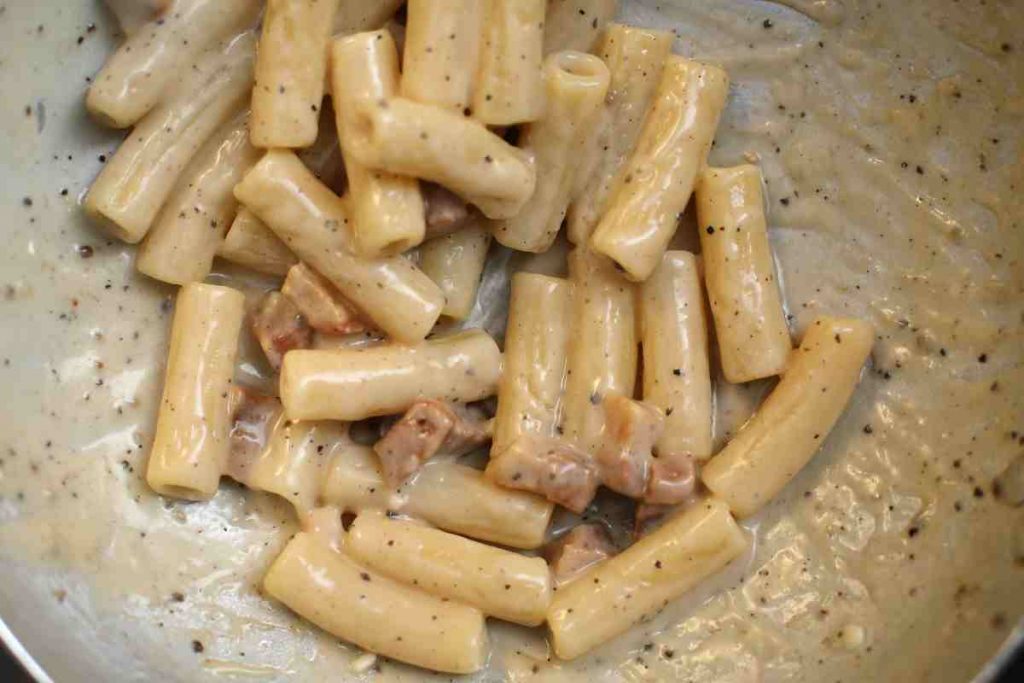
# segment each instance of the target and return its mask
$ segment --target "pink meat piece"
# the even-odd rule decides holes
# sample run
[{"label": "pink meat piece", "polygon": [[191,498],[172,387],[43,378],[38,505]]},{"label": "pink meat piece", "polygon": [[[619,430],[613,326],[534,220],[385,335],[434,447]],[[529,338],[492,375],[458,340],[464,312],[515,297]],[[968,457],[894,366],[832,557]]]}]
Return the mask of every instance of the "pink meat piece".
[{"label": "pink meat piece", "polygon": [[676,505],[684,502],[693,497],[697,487],[697,467],[695,459],[688,453],[659,455],[652,462],[648,482],[643,496],[644,502],[660,505]]},{"label": "pink meat piece", "polygon": [[278,398],[262,394],[246,388],[234,387],[231,391],[232,418],[233,422],[229,437],[229,454],[224,473],[240,483],[247,484],[250,466],[266,451],[272,431],[283,416],[283,407]]},{"label": "pink meat piece", "polygon": [[597,460],[602,483],[609,488],[623,495],[638,499],[644,495],[651,466],[653,447],[663,431],[664,416],[659,409],[649,404],[632,400],[620,395],[611,395],[604,399],[605,425],[601,447],[597,455]]},{"label": "pink meat piece", "polygon": [[612,556],[615,551],[607,532],[602,526],[595,524],[580,524],[544,548],[543,555],[550,565],[556,584],[562,584],[574,578],[594,565]]},{"label": "pink meat piece", "polygon": [[486,476],[494,482],[507,488],[530,491],[545,497],[549,500],[577,513],[582,513],[593,499],[599,483],[597,471],[588,454],[558,439],[533,435],[523,435],[502,452],[492,456],[486,470]]},{"label": "pink meat piece", "polygon": [[307,321],[309,326],[319,332],[330,335],[342,335],[366,331],[367,326],[354,305],[347,301],[330,282],[316,271],[303,263],[298,263],[289,270],[281,290]]},{"label": "pink meat piece", "polygon": [[312,332],[302,315],[289,299],[278,292],[271,292],[264,296],[251,316],[251,327],[272,368],[276,371],[280,369],[284,354],[291,349],[309,348],[312,341]]}]

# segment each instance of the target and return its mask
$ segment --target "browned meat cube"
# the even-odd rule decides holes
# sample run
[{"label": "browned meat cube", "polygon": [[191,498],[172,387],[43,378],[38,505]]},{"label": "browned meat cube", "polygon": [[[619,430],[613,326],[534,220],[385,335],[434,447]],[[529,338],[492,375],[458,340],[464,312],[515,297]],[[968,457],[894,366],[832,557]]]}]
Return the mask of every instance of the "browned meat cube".
[{"label": "browned meat cube", "polygon": [[468,406],[464,404],[450,404],[446,406],[451,410],[455,418],[453,426],[441,447],[440,451],[447,454],[456,455],[463,455],[488,442],[491,436],[484,413],[477,408]]},{"label": "browned meat cube", "polygon": [[597,460],[602,483],[610,489],[632,498],[641,498],[646,490],[654,444],[660,436],[664,425],[664,416],[659,409],[649,404],[632,400],[620,395],[611,395],[604,400],[605,424],[601,448],[597,456]]},{"label": "browned meat cube", "polygon": [[697,468],[694,458],[688,454],[667,454],[656,457],[652,462],[646,490],[643,497],[645,502],[660,505],[675,505],[685,502],[695,494],[697,483]]},{"label": "browned meat cube", "polygon": [[451,431],[456,419],[453,413],[444,403],[437,401],[421,401],[413,405],[398,422],[393,425],[384,436],[373,446],[381,461],[385,478],[390,485],[397,487],[420,468],[422,464],[438,451]]},{"label": "browned meat cube", "polygon": [[321,333],[332,335],[341,335],[365,331],[367,326],[353,305],[346,300],[329,281],[313,269],[302,263],[298,263],[290,269],[282,287],[282,293],[293,303],[306,319],[311,327]]},{"label": "browned meat cube", "polygon": [[248,483],[249,468],[264,452],[268,446],[271,434],[283,417],[283,407],[278,398],[266,395],[241,387],[233,387],[231,396],[233,423],[229,437],[230,445],[228,461],[225,466],[225,473],[233,479],[244,484]]},{"label": "browned meat cube", "polygon": [[544,548],[543,555],[550,565],[556,584],[563,584],[576,577],[592,566],[606,559],[614,554],[614,548],[606,530],[602,526],[595,524],[582,524],[575,527]]},{"label": "browned meat cube", "polygon": [[270,365],[276,371],[280,369],[284,354],[289,350],[307,348],[311,345],[312,333],[304,318],[290,300],[278,292],[269,292],[260,302],[251,318],[252,330],[265,354]]},{"label": "browned meat cube", "polygon": [[526,435],[519,438],[509,447],[497,455],[493,454],[486,470],[486,476],[494,482],[507,488],[530,491],[538,494],[577,513],[582,513],[593,499],[599,482],[596,469],[588,454],[558,439],[531,435]]},{"label": "browned meat cube", "polygon": [[421,182],[421,190],[424,202],[426,226],[425,238],[429,239],[449,234],[462,228],[466,223],[470,214],[470,209],[467,202],[445,188],[436,184]]}]

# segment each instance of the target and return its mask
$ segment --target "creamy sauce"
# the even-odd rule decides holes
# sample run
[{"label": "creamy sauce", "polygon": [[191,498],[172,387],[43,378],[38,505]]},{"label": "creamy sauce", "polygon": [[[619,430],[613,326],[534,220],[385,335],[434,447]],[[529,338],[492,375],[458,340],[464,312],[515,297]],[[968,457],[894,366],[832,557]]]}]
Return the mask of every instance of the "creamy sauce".
[{"label": "creamy sauce", "polygon": [[[1024,232],[1021,223],[1024,14],[1011,2],[916,0],[648,1],[627,3],[626,19],[678,31],[677,52],[726,66],[734,85],[710,161],[719,166],[757,160],[766,174],[771,234],[795,333],[823,312],[867,317],[880,331],[874,357],[851,406],[812,464],[749,527],[756,536],[755,548],[726,571],[633,632],[572,663],[551,662],[542,633],[493,623],[492,668],[483,680],[606,680],[964,680],[974,674],[1024,613],[1024,511],[995,501],[991,480],[1024,451]],[[86,121],[81,92],[112,44],[111,24],[94,3],[0,3],[0,140],[0,209],[7,245],[0,258],[2,442],[0,465],[0,613],[56,678],[128,680],[156,670],[165,679],[284,678],[419,680],[425,673],[388,662],[358,674],[349,666],[363,655],[297,619],[259,594],[259,577],[297,525],[287,503],[225,484],[214,501],[200,505],[161,500],[147,490],[141,476],[152,432],[169,325],[168,289],[133,272],[131,248],[106,240],[83,220],[75,203],[118,139]],[[743,421],[767,387],[760,382],[749,389],[719,391],[717,444]],[[504,300],[506,254],[488,267],[484,299]],[[477,305],[473,319],[500,330],[501,313]],[[242,378],[259,379],[266,370],[254,361],[243,366]],[[552,261],[515,256],[512,262],[543,270]],[[694,226],[684,227],[679,242],[692,245]]]}]

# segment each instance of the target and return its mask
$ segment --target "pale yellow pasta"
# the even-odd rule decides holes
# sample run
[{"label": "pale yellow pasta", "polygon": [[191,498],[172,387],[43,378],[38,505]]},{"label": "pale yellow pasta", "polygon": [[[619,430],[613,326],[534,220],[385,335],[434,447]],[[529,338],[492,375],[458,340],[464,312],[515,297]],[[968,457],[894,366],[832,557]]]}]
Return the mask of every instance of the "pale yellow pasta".
[{"label": "pale yellow pasta", "polygon": [[262,3],[257,0],[176,0],[168,10],[138,29],[110,58],[93,80],[86,98],[86,105],[90,112],[108,125],[123,128],[133,125],[168,97],[172,89],[191,97],[194,83],[187,77],[177,84],[174,80],[203,64],[202,54],[220,41],[254,24]]},{"label": "pale yellow pasta", "polygon": [[511,125],[537,120],[543,114],[545,102],[541,70],[543,54],[546,0],[481,0],[484,6],[483,34],[480,49],[480,63],[474,95],[472,114],[480,121],[489,125]]},{"label": "pale yellow pasta", "polygon": [[137,252],[136,266],[139,271],[153,278],[174,284],[202,281],[211,271],[214,257],[236,213],[237,201],[233,194],[234,186],[259,158],[258,152],[249,144],[248,115],[247,111],[238,116],[209,141],[182,174],[177,186]]},{"label": "pale yellow pasta", "polygon": [[396,339],[411,342],[426,337],[438,318],[443,304],[443,296],[437,286],[409,261],[399,256],[371,260],[354,257],[352,249],[348,210],[343,201],[313,175],[292,152],[275,150],[267,153],[236,188],[235,193],[240,202],[265,222],[297,256],[332,282],[342,294],[383,330]]},{"label": "pale yellow pasta", "polygon": [[553,647],[558,658],[570,660],[588,652],[655,614],[672,601],[743,553],[749,544],[748,538],[733,519],[726,504],[714,498],[700,501],[617,555],[600,563],[567,585],[559,586],[548,615]]},{"label": "pale yellow pasta", "polygon": [[401,6],[405,0],[340,0],[339,6],[333,22],[333,34],[338,35],[348,35],[354,33],[382,28]]},{"label": "pale yellow pasta", "polygon": [[618,8],[618,0],[548,0],[545,19],[544,46],[544,55],[561,50],[572,50],[586,52],[592,52],[598,47],[607,24],[616,15]]},{"label": "pale yellow pasta", "polygon": [[125,140],[103,168],[84,199],[84,210],[113,236],[130,243],[139,242],[148,231],[183,170],[210,136],[239,110],[251,86],[254,35],[245,33],[222,51],[207,56],[187,78],[173,96],[147,115]]},{"label": "pale yellow pasta", "polygon": [[705,163],[728,91],[728,78],[724,70],[672,55],[666,63],[657,94],[646,119],[641,135],[629,160],[619,172],[605,212],[591,238],[591,247],[615,261],[632,280],[641,281],[647,279],[659,263],[693,191],[698,175]]},{"label": "pale yellow pasta", "polygon": [[449,108],[461,114],[471,105],[473,89],[476,77],[485,3],[480,0],[410,0],[407,5],[406,40],[403,55],[403,70],[401,82],[401,96],[420,102]]},{"label": "pale yellow pasta", "polygon": [[534,158],[537,177],[536,190],[516,216],[496,223],[494,230],[495,239],[504,245],[521,251],[542,252],[550,248],[561,227],[567,211],[576,170],[585,142],[593,133],[592,128],[605,98],[609,81],[608,69],[598,57],[578,52],[558,52],[545,59],[544,76],[547,104],[543,118],[527,126],[522,136],[521,147]]},{"label": "pale yellow pasta", "polygon": [[333,96],[337,130],[343,151],[349,186],[349,202],[354,219],[353,236],[355,249],[361,255],[373,257],[404,252],[423,241],[425,232],[424,205],[417,180],[413,177],[397,175],[378,169],[368,169],[351,155],[352,136],[349,131],[358,125],[354,120],[356,103],[362,101],[376,103],[395,94],[399,83],[398,53],[391,35],[385,30],[365,32],[334,40],[331,46]]},{"label": "pale yellow pasta", "polygon": [[635,319],[635,287],[618,273],[609,261],[592,252],[577,247],[569,256],[570,279],[574,284],[570,327],[572,338],[578,341],[569,345],[564,404],[564,435],[593,456],[599,449],[604,422],[603,399],[610,393],[633,396],[637,371],[638,353],[637,325]]},{"label": "pale yellow pasta", "polygon": [[317,136],[320,108],[322,104],[327,63],[327,45],[339,0],[267,0],[258,48],[252,99],[251,141],[255,146],[263,148],[302,148],[313,144]]},{"label": "pale yellow pasta", "polygon": [[470,219],[470,224],[456,232],[427,241],[419,249],[419,264],[424,273],[439,286],[445,297],[445,304],[441,314],[457,320],[462,320],[472,312],[491,239],[491,232],[483,219]]},{"label": "pale yellow pasta", "polygon": [[660,455],[675,455],[688,454],[700,460],[710,457],[712,449],[712,388],[709,360],[707,323],[704,309],[705,305],[697,259],[693,254],[681,251],[668,251],[653,274],[641,287],[640,298],[641,340],[643,352],[643,400],[661,409],[665,416],[664,429],[655,446],[655,452]]},{"label": "pale yellow pasta", "polygon": [[361,349],[315,350],[295,350],[286,354],[281,372],[280,392],[289,420],[329,419],[353,421],[375,416],[401,413],[419,399],[439,399],[458,402],[470,402],[494,395],[501,370],[501,354],[493,339],[483,330],[470,330],[450,336],[433,338],[416,345],[389,344]]},{"label": "pale yellow pasta", "polygon": [[[567,228],[569,240],[575,244],[585,244],[602,215],[615,178],[633,150],[641,131],[649,106],[661,77],[665,61],[671,51],[673,36],[670,32],[647,29],[612,23],[608,25],[598,53],[609,68],[610,81],[605,108],[595,126],[579,165],[580,169],[573,193],[573,202],[569,210]],[[563,0],[568,5],[576,3]]]},{"label": "pale yellow pasta", "polygon": [[490,616],[529,626],[537,626],[544,622],[552,594],[550,572],[545,561],[538,557],[528,557],[414,523],[387,519],[382,514],[360,514],[348,530],[347,549],[355,559],[380,573],[434,595],[470,605]]},{"label": "pale yellow pasta", "polygon": [[567,280],[531,273],[517,273],[512,279],[504,357],[505,365],[499,386],[497,409],[491,453],[499,454],[524,434],[555,436],[559,422],[566,367],[566,357],[571,338],[579,340],[571,328],[572,286]]},{"label": "pale yellow pasta", "polygon": [[534,192],[536,174],[528,155],[509,144],[478,122],[451,111],[401,98],[393,98],[382,102],[362,103],[357,107],[350,152],[361,163],[369,167],[431,181],[443,186],[479,207],[492,220],[514,216]]},{"label": "pale yellow pasta", "polygon": [[172,3],[171,0],[104,0],[104,3],[114,15],[123,32],[128,36],[135,34],[138,30],[164,13]]},{"label": "pale yellow pasta", "polygon": [[321,493],[323,499],[348,511],[357,513],[367,510],[388,510],[414,516],[451,532],[512,548],[531,549],[540,547],[545,541],[545,533],[553,511],[553,505],[544,499],[530,493],[502,488],[487,480],[481,471],[444,460],[428,461],[420,471],[397,491],[389,489],[381,473],[379,459],[370,447],[354,446],[334,460]]},{"label": "pale yellow pasta", "polygon": [[706,486],[729,504],[735,514],[741,517],[752,515],[777,495],[816,453],[843,412],[859,381],[862,368],[874,343],[874,330],[868,322],[853,319],[823,317],[816,320],[808,329],[799,348],[795,350],[779,383],[754,415],[720,453],[713,457],[703,469],[702,478]]},{"label": "pale yellow pasta", "polygon": [[709,168],[705,170],[698,185],[696,197],[700,237],[708,294],[714,320],[722,370],[728,382],[741,383],[781,374],[790,356],[792,345],[768,237],[760,170],[752,164],[729,168]]},{"label": "pale yellow pasta", "polygon": [[275,233],[248,209],[240,207],[223,241],[218,247],[217,256],[226,260],[262,273],[281,276],[285,276],[291,267],[298,263],[298,259],[285,243],[278,238]]},{"label": "pale yellow pasta", "polygon": [[372,652],[429,669],[450,673],[471,673],[482,668],[486,662],[488,649],[485,619],[480,611],[456,602],[447,602],[363,567],[320,535],[302,532],[296,535],[271,566],[263,582],[264,591],[292,610],[331,634]]},{"label": "pale yellow pasta", "polygon": [[146,479],[151,488],[162,495],[193,500],[208,500],[215,494],[228,453],[231,422],[229,391],[234,374],[239,334],[244,315],[245,296],[240,292],[227,287],[190,283],[179,290],[172,328],[162,395],[154,439],[147,468]]}]

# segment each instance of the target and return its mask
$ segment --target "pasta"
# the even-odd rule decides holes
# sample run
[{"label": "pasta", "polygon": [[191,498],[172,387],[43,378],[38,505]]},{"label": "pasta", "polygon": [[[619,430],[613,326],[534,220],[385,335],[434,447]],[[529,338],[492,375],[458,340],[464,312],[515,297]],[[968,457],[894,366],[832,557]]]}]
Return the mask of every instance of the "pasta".
[{"label": "pasta", "polygon": [[349,35],[354,33],[382,28],[397,11],[405,0],[340,0],[339,6],[333,22],[333,34],[338,35]]},{"label": "pasta", "polygon": [[779,383],[754,415],[720,453],[713,457],[703,470],[702,479],[709,489],[728,503],[736,515],[747,518],[772,499],[813,457],[842,413],[859,381],[861,370],[874,342],[873,328],[868,322],[852,319],[821,317],[809,327],[798,349],[792,352],[791,360]]},{"label": "pasta", "polygon": [[228,453],[231,424],[229,390],[233,379],[238,340],[244,313],[244,294],[234,289],[212,285],[192,283],[181,288],[177,298],[163,391],[154,439],[147,468],[146,479],[151,488],[163,495],[194,500],[208,500],[215,494]]},{"label": "pasta", "polygon": [[446,299],[441,315],[457,320],[465,319],[470,313],[476,300],[476,295],[491,239],[491,233],[484,221],[477,218],[471,220],[471,225],[451,234],[435,238],[422,245],[419,250],[420,266],[424,273],[439,286]]},{"label": "pasta", "polygon": [[489,125],[511,125],[537,120],[544,111],[544,92],[541,74],[546,0],[482,0],[484,7],[483,33],[480,51],[480,63],[472,110],[478,120]]},{"label": "pasta", "polygon": [[728,91],[728,78],[723,70],[672,55],[666,63],[661,82],[633,154],[617,176],[606,210],[591,238],[591,246],[617,263],[631,280],[642,281],[648,278],[660,261],[682,213],[690,199],[697,176],[705,162]]},{"label": "pasta", "polygon": [[647,618],[740,555],[749,546],[749,540],[733,519],[726,504],[712,497],[692,506],[618,555],[602,562],[569,584],[559,587],[548,614],[548,621],[555,653],[562,659],[575,659]]},{"label": "pasta", "polygon": [[606,94],[609,80],[608,68],[596,57],[576,52],[558,52],[548,57],[544,65],[544,79],[547,96],[547,110],[540,120],[528,126],[522,136],[521,147],[534,158],[537,177],[535,192],[516,216],[496,224],[494,234],[497,241],[506,246],[523,251],[542,252],[549,249],[560,229],[569,204],[576,163]]},{"label": "pasta", "polygon": [[443,304],[442,293],[423,273],[402,257],[371,260],[360,259],[352,255],[348,210],[343,201],[322,184],[291,152],[275,150],[267,153],[235,189],[236,197],[271,228],[293,252],[333,283],[342,294],[391,336],[402,341],[415,341],[426,336],[438,318]]},{"label": "pasta", "polygon": [[767,234],[760,170],[752,164],[724,169],[707,169],[702,176],[697,192],[697,209],[708,294],[714,319],[722,369],[728,382],[742,383],[783,373],[790,355],[792,346]]},{"label": "pasta", "polygon": [[362,349],[328,351],[298,350],[287,353],[281,372],[280,389],[287,416],[293,420],[333,419],[350,421],[402,412],[419,399],[432,398],[462,402],[474,401],[494,395],[501,370],[501,355],[495,342],[482,330],[471,330],[451,336],[435,338],[414,346],[390,344]]},{"label": "pasta", "polygon": [[406,251],[423,241],[425,232],[424,205],[416,179],[367,168],[352,158],[350,129],[357,125],[351,120],[357,102],[376,102],[396,94],[399,82],[398,54],[392,36],[385,30],[361,33],[334,41],[331,47],[332,79],[337,128],[343,150],[349,185],[349,203],[354,218],[353,237],[355,252],[370,257],[395,254]]},{"label": "pasta", "polygon": [[640,300],[641,338],[643,353],[643,400],[661,409],[665,415],[664,431],[654,447],[658,455],[688,454],[700,460],[710,457],[712,449],[712,392],[704,301],[697,258],[688,252],[670,251],[665,254],[660,265],[642,286]]},{"label": "pasta", "polygon": [[208,142],[183,173],[174,192],[168,200],[154,225],[140,246],[136,261],[137,270],[153,278],[174,284],[201,281],[210,273],[214,258],[238,206],[233,194],[233,187],[258,159],[258,152],[248,143],[248,113],[238,116]]},{"label": "pasta", "polygon": [[241,208],[237,213],[223,241],[218,247],[217,256],[229,261],[262,273],[281,276],[286,275],[289,269],[298,262],[297,256],[257,217],[246,208]]},{"label": "pasta", "polygon": [[164,14],[171,4],[171,0],[104,0],[104,3],[114,15],[123,32],[129,37],[151,21]]},{"label": "pasta", "polygon": [[327,47],[332,22],[340,0],[267,0],[258,48],[252,100],[251,138],[253,145],[263,148],[301,148],[310,146],[316,140],[327,65]]},{"label": "pasta", "polygon": [[84,200],[85,211],[114,236],[129,243],[136,243],[144,237],[173,188],[181,172],[210,136],[239,110],[252,81],[253,35],[247,33],[231,42],[224,50],[207,56],[185,80],[175,95],[147,115],[124,141],[94,182]]},{"label": "pasta", "polygon": [[403,56],[403,71],[401,79],[401,96],[419,102],[449,108],[461,114],[470,108],[477,71],[484,5],[480,0],[410,0],[407,5],[406,41]]},{"label": "pasta", "polygon": [[548,0],[545,19],[544,48],[544,55],[561,50],[571,50],[591,53],[599,44],[607,23],[616,15],[618,8],[618,0]]},{"label": "pasta", "polygon": [[452,599],[479,609],[488,615],[528,626],[536,626],[544,622],[551,597],[551,577],[546,563],[540,558],[531,558],[410,522],[386,520],[382,515],[360,514],[350,527],[347,547],[352,556],[369,568],[437,596]]}]

